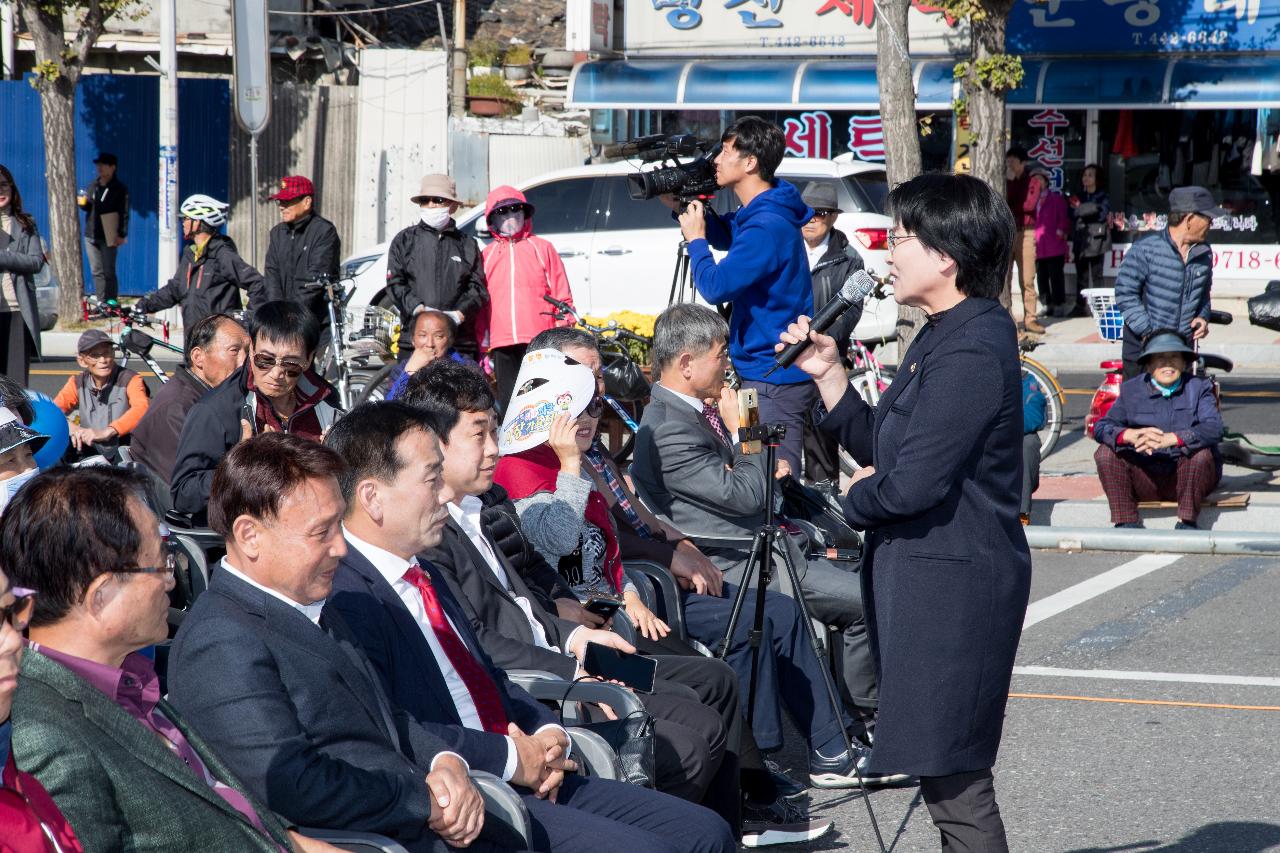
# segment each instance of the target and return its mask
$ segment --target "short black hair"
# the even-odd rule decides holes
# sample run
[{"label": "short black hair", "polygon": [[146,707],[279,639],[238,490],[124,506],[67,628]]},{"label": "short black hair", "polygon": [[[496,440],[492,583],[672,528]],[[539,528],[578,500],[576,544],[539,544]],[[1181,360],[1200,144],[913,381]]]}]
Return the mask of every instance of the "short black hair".
[{"label": "short black hair", "polygon": [[0,406],[7,408],[25,424],[30,425],[35,417],[31,400],[24,387],[6,375],[0,373]]},{"label": "short black hair", "polygon": [[242,515],[268,520],[277,516],[282,498],[305,480],[330,476],[341,479],[346,467],[341,457],[328,447],[292,434],[271,432],[261,434],[239,443],[220,461],[214,472],[208,507],[208,526],[225,538],[230,538],[232,523]]},{"label": "short black hair", "polygon": [[449,433],[456,425],[462,413],[487,411],[495,407],[495,398],[487,380],[477,368],[448,359],[438,359],[417,372],[411,377],[398,401],[427,413],[437,426],[436,432],[442,441],[446,441]]},{"label": "short black hair", "polygon": [[571,327],[554,327],[540,332],[529,342],[527,349],[532,350],[547,348],[563,351],[567,347],[582,347],[599,351],[599,343],[593,334],[582,329]]},{"label": "short black hair", "polygon": [[742,156],[755,156],[757,160],[758,176],[764,180],[772,184],[776,170],[781,163],[785,153],[786,143],[784,134],[776,124],[769,122],[758,116],[751,115],[740,117],[726,129],[721,138],[722,143],[732,141],[737,152]]},{"label": "short black hair", "polygon": [[86,590],[99,575],[134,566],[143,540],[129,509],[128,498],[132,496],[145,506],[147,482],[140,473],[129,469],[96,466],[83,468],[61,467],[42,473],[21,488],[0,517],[0,565],[12,584],[39,591],[31,624],[38,627],[61,621],[84,597]]},{"label": "short black hair", "polygon": [[396,445],[400,438],[414,428],[440,435],[438,421],[431,413],[399,401],[379,401],[360,404],[335,423],[325,438],[325,445],[341,456],[346,464],[345,471],[339,477],[341,491],[350,511],[356,486],[360,481],[371,477],[384,482],[391,482],[410,461],[397,455]]},{"label": "short black hair", "polygon": [[1025,163],[1030,158],[1027,150],[1024,146],[1018,145],[1012,145],[1007,151],[1006,157],[1014,157]]},{"label": "short black hair", "polygon": [[918,238],[926,248],[948,255],[957,265],[956,286],[966,296],[995,299],[1002,293],[1011,263],[1012,244],[1016,229],[1010,209],[1004,197],[983,181],[970,175],[930,173],[917,176],[895,187],[888,196],[888,206],[896,223]]},{"label": "short black hair", "polygon": [[314,315],[299,303],[289,300],[278,300],[262,304],[251,314],[248,331],[255,350],[261,336],[262,342],[280,342],[301,341],[307,354],[314,355],[320,336],[320,326]]},{"label": "short black hair", "polygon": [[217,336],[219,330],[223,321],[240,325],[237,321],[227,313],[215,313],[200,320],[185,337],[184,346],[184,357],[186,366],[191,367],[191,353],[195,348],[207,349]]}]

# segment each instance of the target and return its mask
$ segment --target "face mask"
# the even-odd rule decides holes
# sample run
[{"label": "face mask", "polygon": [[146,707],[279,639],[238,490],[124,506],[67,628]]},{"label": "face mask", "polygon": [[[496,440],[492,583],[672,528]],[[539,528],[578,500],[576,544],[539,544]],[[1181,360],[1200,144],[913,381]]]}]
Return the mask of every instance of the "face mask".
[{"label": "face mask", "polygon": [[29,470],[1,482],[0,497],[0,513],[12,499],[21,487],[40,473],[38,467]]},{"label": "face mask", "polygon": [[451,213],[449,207],[421,208],[420,215],[421,221],[427,226],[436,230],[441,230],[448,224],[451,218]]},{"label": "face mask", "polygon": [[497,231],[501,236],[510,237],[515,235],[523,229],[526,220],[524,211],[516,211],[502,214],[497,217]]}]

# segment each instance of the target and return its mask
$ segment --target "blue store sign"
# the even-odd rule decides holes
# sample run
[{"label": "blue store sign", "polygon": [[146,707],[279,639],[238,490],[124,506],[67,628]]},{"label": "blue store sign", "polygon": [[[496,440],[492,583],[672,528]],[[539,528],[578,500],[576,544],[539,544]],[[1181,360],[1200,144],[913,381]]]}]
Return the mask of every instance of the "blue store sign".
[{"label": "blue store sign", "polygon": [[1280,0],[1018,0],[1010,14],[1006,45],[1014,53],[1041,55],[1122,53],[1130,54],[1172,52],[1271,51],[1280,49]]}]

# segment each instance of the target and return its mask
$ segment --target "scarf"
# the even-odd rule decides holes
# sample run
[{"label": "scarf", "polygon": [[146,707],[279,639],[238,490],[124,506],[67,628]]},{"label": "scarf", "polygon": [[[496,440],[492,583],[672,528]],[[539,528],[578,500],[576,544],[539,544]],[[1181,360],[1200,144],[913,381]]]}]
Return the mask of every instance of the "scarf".
[{"label": "scarf", "polygon": [[[517,501],[541,491],[554,492],[560,467],[559,458],[547,443],[536,447],[500,458],[495,471],[495,481],[504,487],[512,501]],[[612,524],[607,501],[597,490],[593,489],[589,494],[584,516],[586,521],[600,530],[606,544],[602,574],[608,579],[614,592],[621,593],[624,583],[620,547]]]},{"label": "scarf", "polygon": [[1150,381],[1153,388],[1161,394],[1163,398],[1169,398],[1179,390],[1183,383],[1183,379],[1180,375],[1178,380],[1170,386],[1165,386],[1159,383],[1152,377]]}]

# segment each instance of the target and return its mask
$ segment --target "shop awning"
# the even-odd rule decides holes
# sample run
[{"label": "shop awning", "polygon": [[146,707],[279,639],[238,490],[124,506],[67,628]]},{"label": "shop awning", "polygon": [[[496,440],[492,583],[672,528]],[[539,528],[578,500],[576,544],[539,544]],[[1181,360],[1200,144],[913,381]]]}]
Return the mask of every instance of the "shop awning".
[{"label": "shop awning", "polygon": [[1181,107],[1213,109],[1271,107],[1280,106],[1280,62],[1273,57],[1238,57],[1230,59],[1184,58],[1180,59],[1144,58],[1093,60],[1080,59],[1024,61],[1024,85],[1008,95],[1010,107],[1049,106],[1060,108],[1174,108]]},{"label": "shop awning", "polygon": [[[586,62],[576,67],[569,82],[568,105],[583,108],[612,109],[788,109],[880,110],[874,62],[829,60],[795,61],[743,60],[615,60]],[[919,109],[951,109],[955,97],[951,61],[932,60],[915,63],[913,73]]]}]

